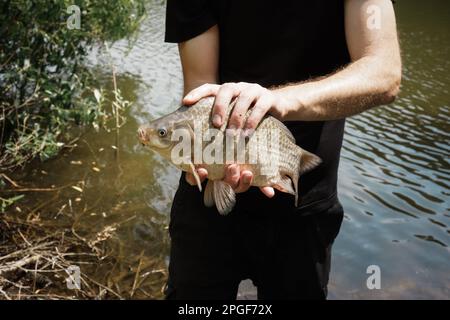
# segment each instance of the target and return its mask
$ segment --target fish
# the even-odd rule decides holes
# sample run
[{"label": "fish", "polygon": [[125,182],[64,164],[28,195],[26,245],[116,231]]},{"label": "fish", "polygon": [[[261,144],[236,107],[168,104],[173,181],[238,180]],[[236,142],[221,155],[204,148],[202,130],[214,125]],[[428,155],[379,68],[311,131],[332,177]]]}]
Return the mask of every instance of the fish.
[{"label": "fish", "polygon": [[[215,206],[218,212],[223,215],[230,213],[236,204],[236,196],[232,187],[223,180],[225,176],[226,168],[229,164],[237,163],[241,171],[248,170],[254,174],[251,186],[260,187],[269,186],[281,191],[295,196],[295,207],[299,202],[299,176],[319,166],[321,162],[320,157],[298,146],[290,130],[280,121],[272,116],[266,114],[253,132],[231,130],[227,129],[227,123],[237,99],[233,100],[227,108],[223,123],[220,128],[215,128],[212,122],[211,116],[214,98],[209,97],[203,99],[191,106],[181,106],[175,111],[139,127],[138,132],[138,138],[141,144],[158,153],[183,171],[192,173],[196,181],[199,191],[204,193],[203,200],[205,206],[211,207]],[[208,173],[207,182],[204,192],[202,188],[202,184],[196,170],[199,166],[205,168]],[[243,117],[245,121],[251,112],[251,108]]]}]

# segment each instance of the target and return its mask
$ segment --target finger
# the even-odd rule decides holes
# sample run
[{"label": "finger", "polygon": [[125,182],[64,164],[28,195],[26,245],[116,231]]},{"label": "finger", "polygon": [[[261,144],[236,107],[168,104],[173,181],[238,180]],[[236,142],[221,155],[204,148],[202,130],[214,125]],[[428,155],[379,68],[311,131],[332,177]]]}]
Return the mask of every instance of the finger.
[{"label": "finger", "polygon": [[226,182],[234,189],[235,189],[238,187],[240,176],[240,171],[239,166],[235,164],[232,164],[227,167],[224,180]]},{"label": "finger", "polygon": [[216,96],[212,112],[212,121],[215,127],[221,127],[223,123],[223,119],[225,118],[226,112],[232,100],[235,96],[239,95],[239,90],[235,84],[225,84],[220,87]]},{"label": "finger", "polygon": [[271,187],[267,187],[268,186],[264,187],[260,187],[261,192],[269,198],[272,198],[275,194],[275,192],[273,188]]},{"label": "finger", "polygon": [[211,96],[216,95],[220,87],[220,85],[214,84],[204,84],[194,89],[187,94],[183,99],[183,104],[190,105],[194,104],[203,98]]},{"label": "finger", "polygon": [[202,182],[207,178],[208,174],[207,170],[204,168],[199,168],[196,170],[199,176],[201,182]]},{"label": "finger", "polygon": [[247,170],[242,172],[240,178],[238,187],[235,190],[236,193],[240,193],[245,192],[251,187],[251,185],[253,178],[253,173],[250,171]]},{"label": "finger", "polygon": [[[187,182],[192,186],[196,186],[197,184],[196,180],[194,176],[191,172],[187,172],[185,177]],[[198,168],[196,171],[199,176],[201,182],[202,182],[206,179],[208,174],[206,169],[202,168]]]},{"label": "finger", "polygon": [[246,121],[245,125],[244,126],[244,131],[246,132],[250,132],[254,131],[263,118],[265,116],[272,106],[272,102],[271,99],[265,96],[261,96],[261,98],[257,100],[257,101],[253,107],[249,116]]},{"label": "finger", "polygon": [[241,92],[231,114],[229,121],[228,128],[232,130],[242,129],[243,127],[246,113],[256,98],[256,92],[250,91],[248,92]]}]

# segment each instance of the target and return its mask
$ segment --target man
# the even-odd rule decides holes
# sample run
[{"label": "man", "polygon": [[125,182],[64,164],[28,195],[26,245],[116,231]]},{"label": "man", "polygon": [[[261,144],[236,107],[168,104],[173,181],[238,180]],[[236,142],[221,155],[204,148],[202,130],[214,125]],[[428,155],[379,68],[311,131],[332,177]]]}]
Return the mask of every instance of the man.
[{"label": "man", "polygon": [[[345,119],[375,106],[392,102],[399,91],[401,75],[401,63],[394,11],[390,0],[321,0],[309,1],[287,0],[269,1],[247,0],[167,0],[166,41],[178,43],[184,78],[184,105],[190,105],[207,96],[216,96],[211,120],[218,128],[222,123],[225,109],[233,99],[238,99],[228,123],[228,128],[243,131],[254,129],[265,114],[270,114],[283,121],[294,134],[297,144],[320,157],[323,164],[300,178],[300,205],[295,208],[293,196],[264,187],[259,190],[250,187],[253,176],[249,171],[240,172],[238,165],[229,165],[225,179],[238,193],[236,206],[229,216],[220,216],[215,209],[205,207],[192,175],[183,175],[172,206],[170,229],[172,242],[167,295],[168,299],[235,299],[240,281],[249,278],[256,284],[259,299],[325,299],[330,268],[331,246],[339,231],[344,213],[337,197],[337,173]],[[197,168],[201,180],[207,179],[206,169]],[[246,122],[242,116],[250,109],[251,113]]]}]

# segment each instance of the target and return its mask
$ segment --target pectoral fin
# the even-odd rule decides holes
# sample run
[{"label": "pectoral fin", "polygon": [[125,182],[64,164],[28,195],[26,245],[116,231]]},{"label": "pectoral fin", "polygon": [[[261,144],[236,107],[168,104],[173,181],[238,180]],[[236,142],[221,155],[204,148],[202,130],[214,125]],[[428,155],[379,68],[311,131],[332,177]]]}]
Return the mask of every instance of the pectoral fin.
[{"label": "pectoral fin", "polygon": [[201,183],[200,178],[195,168],[195,167],[192,162],[190,163],[189,164],[191,170],[191,174],[192,173],[194,177],[200,192],[202,192],[202,187]]},{"label": "pectoral fin", "polygon": [[225,215],[231,212],[236,202],[236,198],[235,193],[231,186],[227,183],[223,181],[219,180],[215,180],[213,190],[214,188],[214,199],[217,209],[220,214]]},{"label": "pectoral fin", "polygon": [[206,207],[213,207],[214,205],[214,181],[210,180],[208,180],[204,193],[204,203]]}]

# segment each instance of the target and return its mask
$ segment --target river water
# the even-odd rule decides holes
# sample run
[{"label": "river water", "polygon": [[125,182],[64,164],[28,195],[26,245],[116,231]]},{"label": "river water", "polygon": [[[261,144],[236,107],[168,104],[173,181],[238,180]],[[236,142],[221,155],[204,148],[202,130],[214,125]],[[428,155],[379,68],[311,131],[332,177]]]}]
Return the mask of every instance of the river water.
[{"label": "river water", "polygon": [[[348,119],[339,174],[339,195],[345,210],[345,220],[334,247],[329,294],[330,299],[366,298],[371,299],[450,298],[450,167],[449,163],[450,77],[450,2],[437,0],[429,1],[397,1],[396,8],[404,65],[404,74],[401,93],[395,104],[377,108]],[[79,232],[86,234],[93,233],[112,223],[120,223],[113,241],[118,245],[117,256],[132,270],[143,256],[148,260],[141,287],[145,294],[135,296],[161,298],[161,289],[165,280],[169,241],[167,230],[169,209],[178,181],[179,172],[160,157],[142,148],[135,139],[138,125],[177,109],[182,93],[181,69],[176,46],[163,43],[164,5],[161,1],[150,1],[149,12],[133,45],[121,40],[110,49],[118,74],[118,84],[125,97],[134,103],[127,113],[127,124],[120,130],[119,161],[113,155],[114,133],[89,131],[77,143],[78,147],[50,161],[33,165],[16,174],[15,179],[30,186],[44,187],[72,184],[82,187],[82,193],[70,187],[56,196],[44,193],[29,194],[18,204],[23,210],[51,200],[51,204],[40,214],[44,218],[57,222],[65,216],[59,209],[70,201],[71,215],[75,215]],[[93,53],[90,60],[105,83],[110,82],[108,59]],[[372,265],[379,266],[381,273],[381,289],[369,290],[366,283],[368,277],[367,268]],[[132,285],[134,274],[117,278],[123,287]]]}]

